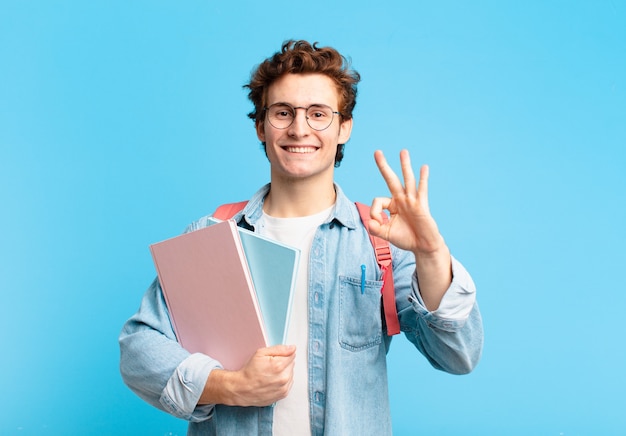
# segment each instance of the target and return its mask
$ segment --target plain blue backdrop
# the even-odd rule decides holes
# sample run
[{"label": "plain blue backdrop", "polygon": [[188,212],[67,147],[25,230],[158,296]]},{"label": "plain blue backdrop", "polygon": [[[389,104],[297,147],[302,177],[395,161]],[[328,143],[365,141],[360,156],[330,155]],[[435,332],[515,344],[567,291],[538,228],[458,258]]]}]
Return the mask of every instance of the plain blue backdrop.
[{"label": "plain blue backdrop", "polygon": [[187,224],[225,202],[247,199],[268,177],[268,165],[246,113],[252,108],[242,87],[254,65],[277,50],[286,38],[304,38],[340,49],[362,75],[353,133],[336,179],[352,199],[366,202],[388,191],[373,162],[374,149],[383,149],[397,170],[399,149],[409,148],[415,165],[430,164],[430,207],[452,251],[474,275],[487,334],[483,358],[475,373],[458,377],[436,371],[400,337],[395,340],[388,359],[395,434],[497,435],[565,435],[626,434],[624,337],[626,209],[626,2],[618,0],[501,2],[497,1],[282,2],[1,0],[0,9],[0,329],[3,337],[0,364],[0,433],[10,435],[184,435],[186,424],[146,405],[123,385],[118,370],[117,336],[123,323],[135,310],[154,275],[148,244],[179,234]]}]

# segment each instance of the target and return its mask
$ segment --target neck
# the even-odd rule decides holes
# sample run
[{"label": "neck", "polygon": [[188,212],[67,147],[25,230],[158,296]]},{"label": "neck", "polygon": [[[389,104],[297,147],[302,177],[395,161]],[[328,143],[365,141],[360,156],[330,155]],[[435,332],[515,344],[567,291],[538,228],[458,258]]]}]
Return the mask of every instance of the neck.
[{"label": "neck", "polygon": [[264,210],[268,215],[280,218],[300,217],[312,215],[330,207],[335,203],[336,197],[333,181],[322,184],[318,183],[307,183],[303,181],[296,183],[283,183],[272,181],[270,191],[265,199]]}]

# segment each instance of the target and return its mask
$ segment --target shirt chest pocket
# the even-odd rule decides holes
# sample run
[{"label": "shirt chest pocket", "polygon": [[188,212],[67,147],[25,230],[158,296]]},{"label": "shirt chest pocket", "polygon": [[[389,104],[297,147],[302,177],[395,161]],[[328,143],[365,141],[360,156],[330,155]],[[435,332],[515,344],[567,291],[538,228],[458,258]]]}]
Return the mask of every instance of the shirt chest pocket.
[{"label": "shirt chest pocket", "polygon": [[340,292],[339,323],[339,341],[342,348],[352,351],[359,351],[379,345],[382,339],[381,296],[382,281],[366,280],[363,284],[360,279],[349,277],[339,276]]}]

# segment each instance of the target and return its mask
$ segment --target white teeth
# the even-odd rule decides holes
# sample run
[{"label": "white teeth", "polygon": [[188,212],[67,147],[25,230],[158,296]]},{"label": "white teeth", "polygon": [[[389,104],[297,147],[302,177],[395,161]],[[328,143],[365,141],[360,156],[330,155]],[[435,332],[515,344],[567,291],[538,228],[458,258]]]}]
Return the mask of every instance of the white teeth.
[{"label": "white teeth", "polygon": [[285,150],[292,153],[312,153],[316,151],[316,147],[298,147],[295,146],[291,147],[285,147]]}]

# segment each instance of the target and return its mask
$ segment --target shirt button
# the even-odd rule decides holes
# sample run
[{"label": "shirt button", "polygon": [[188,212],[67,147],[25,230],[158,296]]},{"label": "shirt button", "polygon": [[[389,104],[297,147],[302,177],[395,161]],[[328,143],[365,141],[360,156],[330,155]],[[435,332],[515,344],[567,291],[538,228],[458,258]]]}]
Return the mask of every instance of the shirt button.
[{"label": "shirt button", "polygon": [[319,301],[319,293],[317,292],[315,292],[314,296],[314,300],[317,304]]}]

